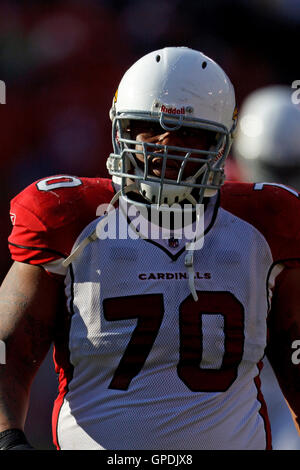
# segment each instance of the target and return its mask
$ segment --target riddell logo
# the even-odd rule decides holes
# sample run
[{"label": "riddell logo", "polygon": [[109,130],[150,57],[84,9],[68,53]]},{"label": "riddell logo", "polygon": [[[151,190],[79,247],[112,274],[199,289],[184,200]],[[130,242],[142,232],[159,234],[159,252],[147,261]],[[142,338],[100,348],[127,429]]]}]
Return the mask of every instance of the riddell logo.
[{"label": "riddell logo", "polygon": [[172,107],[167,107],[164,105],[162,105],[161,108],[161,112],[167,113],[168,114],[181,115],[185,114],[185,107],[178,108]]}]

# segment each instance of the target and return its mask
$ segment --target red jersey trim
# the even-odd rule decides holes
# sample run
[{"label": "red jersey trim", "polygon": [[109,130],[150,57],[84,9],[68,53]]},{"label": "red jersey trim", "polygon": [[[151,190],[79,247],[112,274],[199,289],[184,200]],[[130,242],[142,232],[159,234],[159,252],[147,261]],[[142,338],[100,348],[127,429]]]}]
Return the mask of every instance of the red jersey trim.
[{"label": "red jersey trim", "polygon": [[69,384],[73,377],[74,368],[69,359],[70,356],[69,343],[70,321],[74,313],[74,309],[73,305],[74,299],[74,274],[72,265],[70,265],[71,291],[70,310],[71,314],[68,318],[68,330],[65,336],[65,341],[62,341],[61,347],[55,345],[53,359],[54,359],[56,371],[59,373],[58,378],[59,384],[58,391],[58,395],[54,403],[52,414],[52,430],[53,442],[58,451],[60,448],[58,434],[58,425],[59,417],[64,401],[64,399],[68,391]]},{"label": "red jersey trim", "polygon": [[[44,253],[48,253],[53,255],[53,254],[57,256],[57,258],[65,258],[68,256],[55,250],[49,248],[45,248],[26,246],[19,245],[8,241],[8,244],[14,247],[18,248],[18,250],[23,250],[27,251],[28,250],[32,252],[31,258],[30,259],[30,263],[33,264],[37,264],[46,263],[52,261],[53,261],[53,256],[49,256],[45,258],[45,257]],[[25,257],[22,257],[22,262],[24,258]],[[15,257],[14,260],[18,261]],[[42,252],[42,257],[40,252]]]}]

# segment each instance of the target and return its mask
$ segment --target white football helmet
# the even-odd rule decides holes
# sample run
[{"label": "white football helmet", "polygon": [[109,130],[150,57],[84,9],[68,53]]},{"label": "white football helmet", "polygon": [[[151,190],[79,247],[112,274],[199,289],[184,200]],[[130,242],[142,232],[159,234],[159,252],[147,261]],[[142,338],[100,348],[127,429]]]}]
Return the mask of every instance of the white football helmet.
[{"label": "white football helmet", "polygon": [[244,175],[244,179],[248,181],[281,183],[300,189],[300,109],[292,101],[292,88],[282,85],[273,85],[258,89],[250,94],[245,100],[241,108],[233,149],[233,154]]},{"label": "white football helmet", "polygon": [[[121,186],[122,195],[131,202],[133,201],[128,192],[129,187],[142,196],[142,204],[171,205],[187,199],[194,204],[202,202],[203,197],[214,195],[224,181],[224,164],[232,142],[232,137],[236,124],[236,109],[234,89],[229,79],[220,66],[201,52],[184,47],[168,47],[147,54],[130,67],[122,79],[117,90],[110,113],[112,124],[113,153],[107,159],[107,167],[115,182]],[[138,168],[135,157],[137,141],[133,140],[128,129],[131,120],[139,120],[159,123],[162,129],[169,131],[178,130],[182,125],[214,132],[214,144],[206,150],[193,148],[147,143],[143,143],[144,169]],[[165,168],[167,159],[174,159],[181,161],[177,179],[166,179],[163,169],[160,177],[152,176],[148,170],[148,160],[159,154],[163,160],[162,168]],[[183,170],[190,160],[199,162],[197,171],[190,177],[183,179]]]}]

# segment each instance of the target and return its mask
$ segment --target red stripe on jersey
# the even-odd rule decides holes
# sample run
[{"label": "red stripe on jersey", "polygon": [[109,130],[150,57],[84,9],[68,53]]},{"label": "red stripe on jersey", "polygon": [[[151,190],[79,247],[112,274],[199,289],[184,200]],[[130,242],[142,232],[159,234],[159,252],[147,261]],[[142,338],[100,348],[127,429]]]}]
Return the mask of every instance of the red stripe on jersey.
[{"label": "red stripe on jersey", "polygon": [[267,410],[267,406],[262,393],[261,388],[261,384],[260,373],[263,367],[263,363],[261,360],[257,365],[257,366],[259,370],[259,374],[254,378],[254,382],[256,386],[257,390],[257,400],[260,402],[261,406],[259,413],[261,415],[264,422],[265,431],[266,435],[266,450],[272,450],[272,440],[271,427]]},{"label": "red stripe on jersey", "polygon": [[64,401],[65,396],[68,391],[68,387],[71,380],[72,380],[74,368],[70,361],[69,338],[71,317],[65,304],[59,315],[59,324],[57,330],[57,334],[54,342],[53,359],[55,366],[55,371],[58,375],[59,386],[58,387],[58,395],[54,403],[52,414],[52,430],[53,442],[57,449],[60,449],[58,441],[57,429],[59,414]]},{"label": "red stripe on jersey", "polygon": [[65,396],[68,391],[68,385],[72,377],[72,372],[74,371],[69,370],[67,374],[65,370],[61,369],[59,375],[59,386],[58,388],[59,392],[57,397],[54,403],[52,414],[52,430],[53,442],[57,449],[57,450],[61,450],[58,442],[57,429],[59,414],[64,401]]}]

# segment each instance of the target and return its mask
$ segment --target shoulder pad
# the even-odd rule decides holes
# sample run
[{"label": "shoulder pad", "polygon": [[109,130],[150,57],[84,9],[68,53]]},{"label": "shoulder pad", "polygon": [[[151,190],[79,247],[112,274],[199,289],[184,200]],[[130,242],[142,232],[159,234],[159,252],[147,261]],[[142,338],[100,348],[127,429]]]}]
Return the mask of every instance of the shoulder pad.
[{"label": "shoulder pad", "polygon": [[57,175],[38,180],[30,185],[17,195],[11,202],[10,212],[13,228],[8,240],[12,258],[17,261],[28,262],[34,264],[41,264],[50,262],[60,257],[68,256],[75,240],[86,225],[96,218],[96,211],[99,204],[109,203],[115,193],[110,179],[98,178],[80,178],[73,176]]}]

